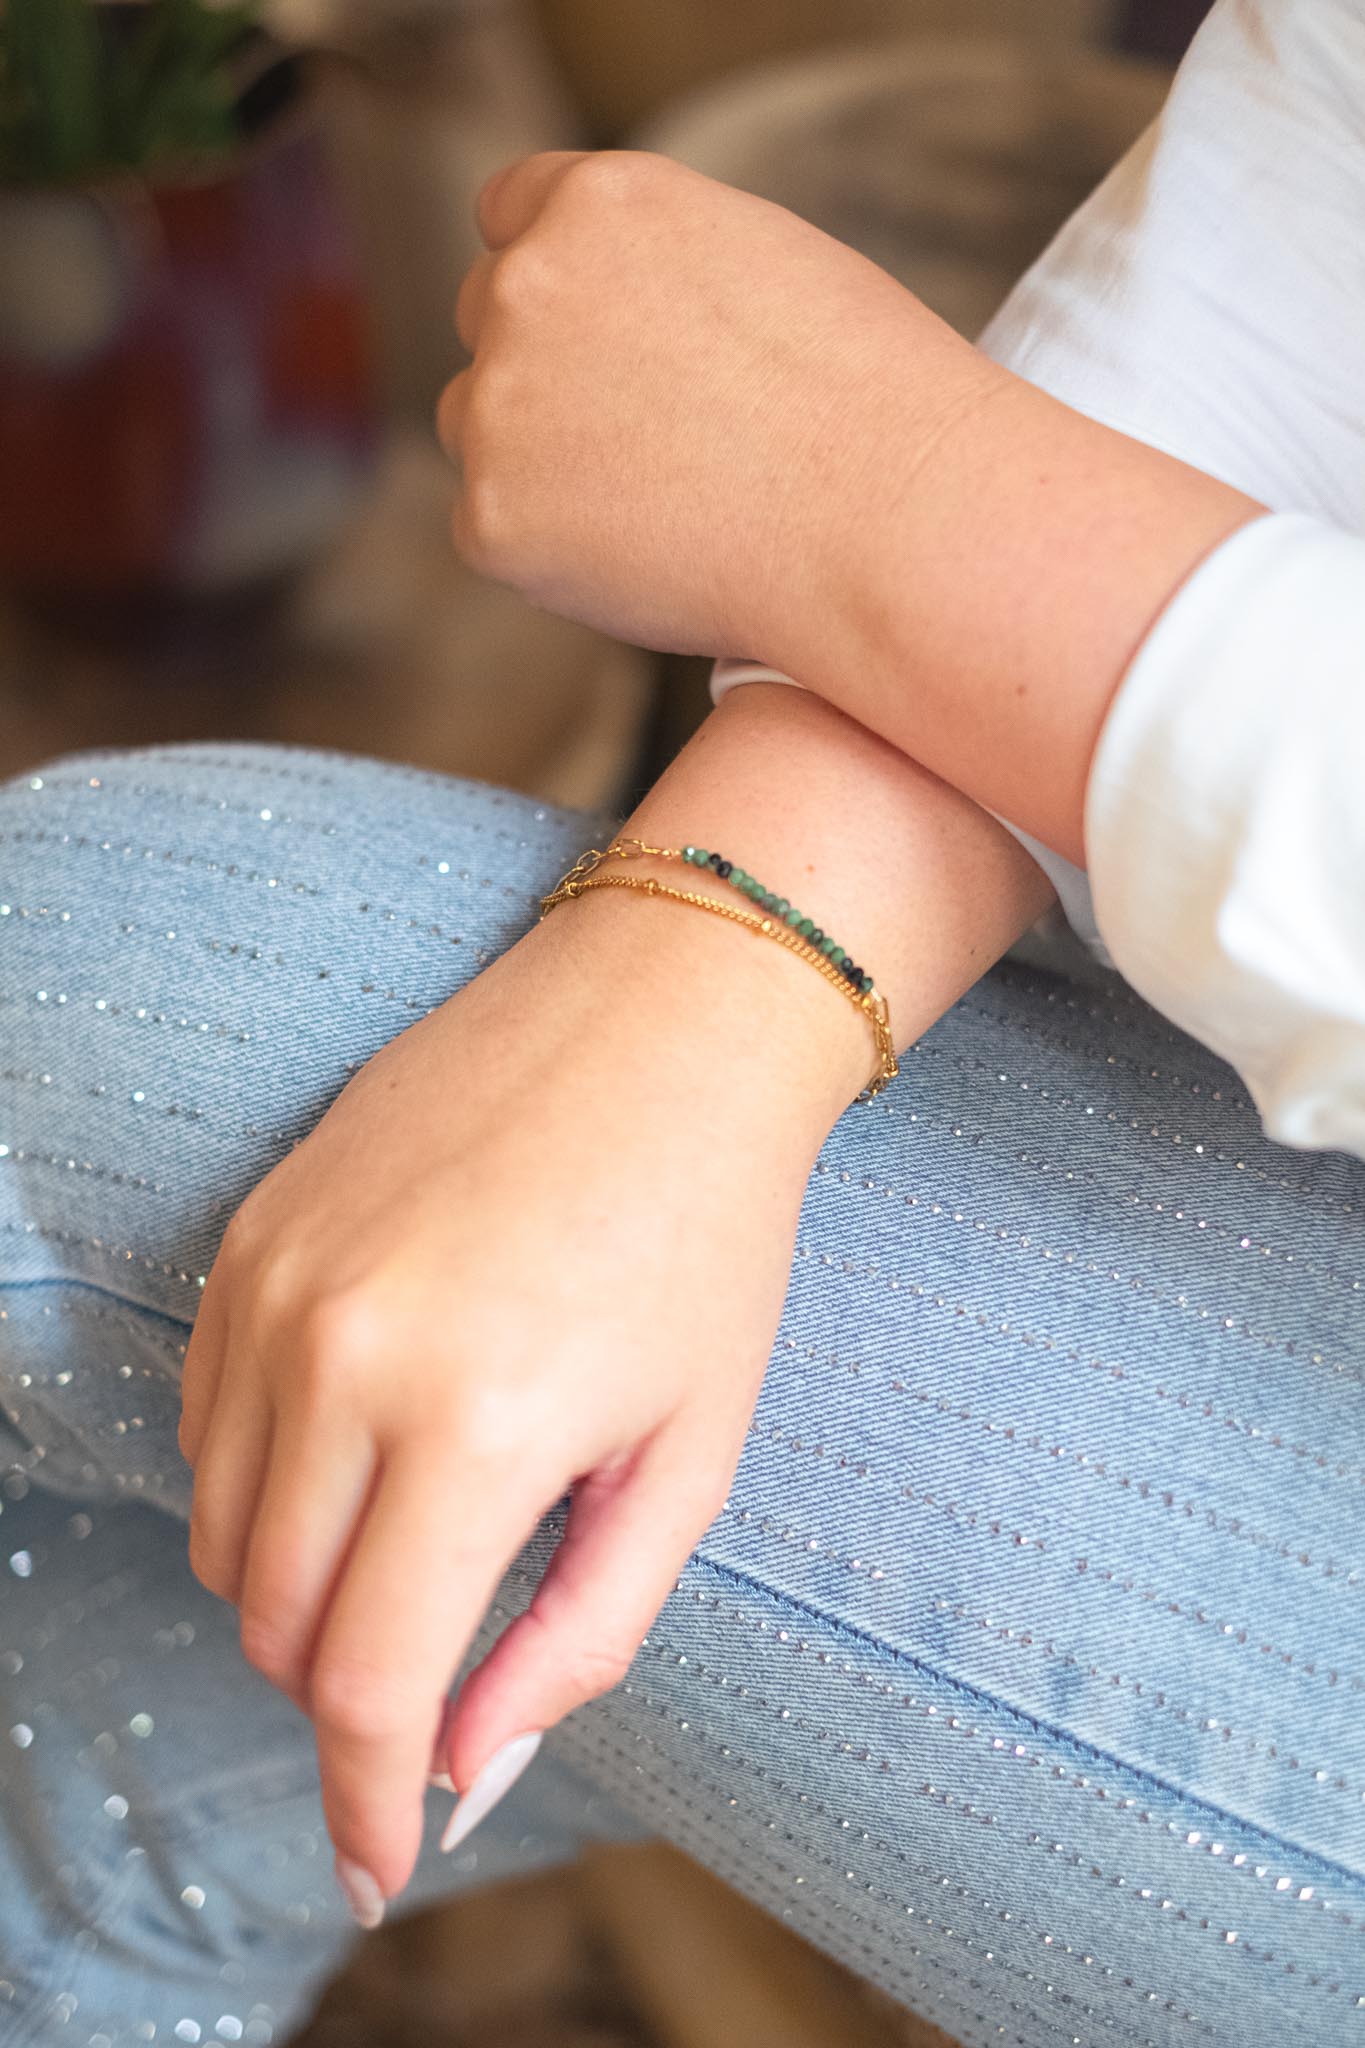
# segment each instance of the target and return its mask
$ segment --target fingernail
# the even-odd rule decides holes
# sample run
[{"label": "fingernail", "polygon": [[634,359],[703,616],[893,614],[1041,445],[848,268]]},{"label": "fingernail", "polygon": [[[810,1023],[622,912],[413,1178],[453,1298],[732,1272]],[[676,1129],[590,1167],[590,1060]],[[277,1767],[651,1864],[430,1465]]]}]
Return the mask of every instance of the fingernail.
[{"label": "fingernail", "polygon": [[383,1922],[385,1911],[385,1897],[373,1875],[360,1866],[338,1854],[335,1859],[335,1870],[338,1883],[358,1924],[367,1931],[376,1928]]},{"label": "fingernail", "polygon": [[542,1738],[541,1731],[532,1731],[511,1739],[493,1754],[459,1802],[448,1824],[441,1843],[442,1850],[448,1853],[458,1846],[489,1813],[530,1763],[539,1748]]},{"label": "fingernail", "polygon": [[457,1790],[451,1777],[447,1772],[433,1772],[428,1780],[431,1785],[456,1796]]}]

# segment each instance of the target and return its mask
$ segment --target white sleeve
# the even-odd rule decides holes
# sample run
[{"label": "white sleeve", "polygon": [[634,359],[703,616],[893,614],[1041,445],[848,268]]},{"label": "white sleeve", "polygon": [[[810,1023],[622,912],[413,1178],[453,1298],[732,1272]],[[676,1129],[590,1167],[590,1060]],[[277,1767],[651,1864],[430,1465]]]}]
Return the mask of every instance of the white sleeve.
[{"label": "white sleeve", "polygon": [[[1357,811],[1365,773],[1365,540],[1365,310],[1365,0],[1218,0],[1180,69],[1164,111],[1021,280],[979,340],[983,351],[1089,416],[1173,453],[1257,497],[1274,511],[1225,542],[1177,593],[1124,677],[1103,728],[1086,795],[1087,873],[1001,818],[1051,876],[1068,922],[1102,964],[1117,966],[1151,1002],[1241,1070],[1271,1136],[1291,1144],[1365,1151],[1365,840]],[[721,661],[712,673],[715,698],[732,682],[781,672]]]},{"label": "white sleeve", "polygon": [[1221,545],[1171,601],[1136,657],[1102,727],[1086,794],[1085,841],[1097,918],[1119,970],[1150,1003],[1233,1065],[1244,1079],[1270,1137],[1288,1145],[1365,1153],[1365,540],[1298,513],[1258,518]]},{"label": "white sleeve", "polygon": [[[984,352],[1086,415],[1184,459],[1277,510],[1314,513],[1355,532],[1365,531],[1365,231],[1365,0],[1218,0],[1180,67],[1163,111],[1022,278],[978,340]],[[1047,871],[1076,934],[1105,965],[1120,965],[1085,871],[1003,819]],[[1216,785],[1221,769],[1217,750],[1206,759],[1205,783]]]}]

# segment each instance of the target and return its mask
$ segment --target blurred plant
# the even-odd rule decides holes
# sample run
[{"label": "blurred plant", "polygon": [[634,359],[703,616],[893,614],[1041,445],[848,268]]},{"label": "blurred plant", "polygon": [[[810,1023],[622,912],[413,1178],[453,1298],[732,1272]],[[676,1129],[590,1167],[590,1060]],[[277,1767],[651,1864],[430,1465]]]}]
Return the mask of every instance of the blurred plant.
[{"label": "blurred plant", "polygon": [[239,137],[235,87],[228,61],[258,23],[257,0],[232,0],[226,5],[205,4],[205,0],[141,0],[141,4],[97,4],[97,0],[0,0],[0,183],[65,183],[117,169],[146,171],[162,164],[222,155]]}]

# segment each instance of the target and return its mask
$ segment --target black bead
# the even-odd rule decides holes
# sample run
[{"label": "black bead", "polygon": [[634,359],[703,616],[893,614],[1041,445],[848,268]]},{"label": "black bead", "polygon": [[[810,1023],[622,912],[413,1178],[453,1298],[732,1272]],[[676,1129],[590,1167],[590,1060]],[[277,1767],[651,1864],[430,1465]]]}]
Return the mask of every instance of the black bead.
[{"label": "black bead", "polygon": [[843,970],[849,980],[853,982],[861,978],[863,970],[858,966],[850,961],[845,961]]},{"label": "black bead", "polygon": [[722,858],[718,853],[712,852],[708,858],[708,865],[714,870],[718,872],[722,862]]},{"label": "black bead", "polygon": [[717,863],[716,872],[720,878],[725,879],[729,877],[732,871],[733,864],[730,861],[722,859]]},{"label": "black bead", "polygon": [[808,943],[815,947],[819,947],[825,938],[824,932],[819,928],[814,928],[809,937]]}]

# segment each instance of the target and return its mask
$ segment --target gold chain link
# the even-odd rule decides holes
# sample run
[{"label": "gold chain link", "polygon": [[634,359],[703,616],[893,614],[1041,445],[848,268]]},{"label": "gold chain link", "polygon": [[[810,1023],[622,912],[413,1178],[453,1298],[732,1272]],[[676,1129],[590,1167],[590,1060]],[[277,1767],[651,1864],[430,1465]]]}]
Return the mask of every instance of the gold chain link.
[{"label": "gold chain link", "polygon": [[541,918],[560,904],[594,890],[620,887],[684,903],[741,925],[776,942],[814,966],[829,983],[867,1017],[873,1031],[879,1069],[855,1100],[871,1102],[899,1072],[886,999],[874,988],[866,992],[854,990],[832,961],[781,919],[747,911],[711,896],[677,889],[655,878],[621,874],[595,875],[594,871],[611,858],[625,860],[651,855],[666,859],[682,859],[682,850],[650,846],[638,839],[616,839],[605,849],[590,848],[584,852],[550,893],[541,899]]}]

